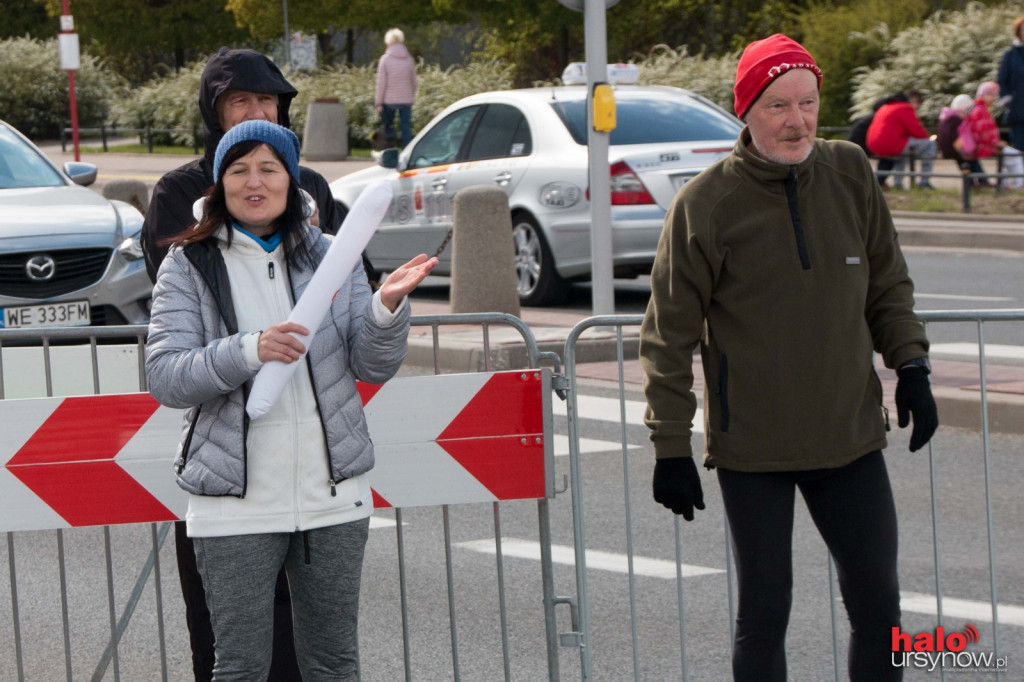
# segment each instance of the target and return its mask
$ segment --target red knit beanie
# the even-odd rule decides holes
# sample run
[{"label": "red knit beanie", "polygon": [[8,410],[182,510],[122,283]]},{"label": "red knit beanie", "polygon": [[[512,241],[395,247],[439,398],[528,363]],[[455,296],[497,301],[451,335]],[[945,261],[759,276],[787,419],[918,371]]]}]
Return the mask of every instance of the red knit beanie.
[{"label": "red knit beanie", "polygon": [[813,58],[805,48],[793,39],[781,34],[775,34],[767,38],[750,43],[743,52],[738,63],[734,88],[734,105],[737,115],[742,119],[747,113],[752,105],[775,78],[791,69],[802,68],[811,70],[817,77],[819,91],[822,83],[822,73]]}]

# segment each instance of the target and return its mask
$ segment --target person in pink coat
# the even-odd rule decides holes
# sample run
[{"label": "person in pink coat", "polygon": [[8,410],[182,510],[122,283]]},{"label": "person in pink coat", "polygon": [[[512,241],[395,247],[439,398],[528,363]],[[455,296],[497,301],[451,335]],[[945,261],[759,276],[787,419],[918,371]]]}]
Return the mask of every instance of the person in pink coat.
[{"label": "person in pink coat", "polygon": [[375,105],[384,125],[385,145],[395,140],[394,129],[394,117],[397,112],[400,122],[402,147],[408,145],[412,138],[411,109],[415,99],[418,84],[415,61],[404,43],[404,34],[399,28],[392,28],[385,33],[386,51],[379,60],[375,100]]},{"label": "person in pink coat", "polygon": [[1003,155],[1003,172],[1016,175],[1002,180],[1002,187],[1017,189],[1024,187],[1024,159],[1019,151],[1009,145],[1001,138],[998,126],[990,111],[991,105],[999,98],[1000,90],[999,84],[991,80],[979,84],[974,103],[967,115],[968,124],[977,146],[975,156],[979,159],[990,157],[1000,153]]},{"label": "person in pink coat", "polygon": [[[916,112],[921,102],[920,92],[912,90],[906,92],[908,102],[896,101],[883,105],[876,113],[867,133],[867,146],[872,155],[879,157],[894,157],[893,171],[902,172],[906,166],[906,155],[912,153],[921,161],[921,172],[918,187],[922,189],[933,189],[929,180],[937,153],[937,145],[919,119]],[[902,189],[903,185],[902,177],[896,175],[893,188]]]}]

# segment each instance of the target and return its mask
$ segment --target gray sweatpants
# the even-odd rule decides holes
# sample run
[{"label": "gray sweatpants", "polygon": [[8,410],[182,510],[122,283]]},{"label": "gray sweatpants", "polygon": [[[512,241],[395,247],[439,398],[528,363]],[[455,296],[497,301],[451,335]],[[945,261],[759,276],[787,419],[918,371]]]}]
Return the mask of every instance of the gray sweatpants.
[{"label": "gray sweatpants", "polygon": [[295,646],[297,658],[304,682],[323,680],[354,682],[359,679],[358,666],[357,623],[361,572],[370,519],[363,520],[301,532],[194,538],[197,565],[202,577],[215,638],[216,659],[213,679],[218,682],[231,680],[262,681],[268,677],[272,655],[274,595],[276,579],[281,566],[285,566],[292,600]]}]

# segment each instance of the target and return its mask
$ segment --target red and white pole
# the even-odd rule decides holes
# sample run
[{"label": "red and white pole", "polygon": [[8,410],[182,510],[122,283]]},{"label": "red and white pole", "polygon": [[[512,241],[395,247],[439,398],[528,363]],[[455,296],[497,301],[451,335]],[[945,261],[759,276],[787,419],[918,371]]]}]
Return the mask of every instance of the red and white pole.
[{"label": "red and white pole", "polygon": [[78,36],[74,32],[73,18],[70,13],[70,0],[63,0],[63,14],[60,19],[62,32],[59,36],[61,68],[67,71],[68,75],[70,112],[72,127],[72,136],[75,161],[80,161],[78,117],[75,82],[75,72],[79,66],[79,53]]}]

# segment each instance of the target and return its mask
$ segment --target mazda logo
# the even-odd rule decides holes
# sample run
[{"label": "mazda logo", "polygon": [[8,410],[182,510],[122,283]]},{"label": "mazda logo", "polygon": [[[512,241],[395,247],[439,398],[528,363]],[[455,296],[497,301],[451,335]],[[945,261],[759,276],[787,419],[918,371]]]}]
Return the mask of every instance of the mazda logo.
[{"label": "mazda logo", "polygon": [[37,255],[26,260],[25,269],[28,278],[35,282],[45,282],[53,279],[56,273],[56,262],[54,258],[48,255]]}]

